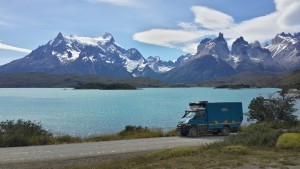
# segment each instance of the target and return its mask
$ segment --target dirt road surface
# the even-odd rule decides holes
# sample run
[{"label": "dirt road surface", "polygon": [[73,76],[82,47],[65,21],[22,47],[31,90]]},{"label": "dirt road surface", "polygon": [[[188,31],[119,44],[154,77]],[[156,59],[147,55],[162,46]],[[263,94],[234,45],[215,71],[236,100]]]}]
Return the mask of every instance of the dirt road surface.
[{"label": "dirt road surface", "polygon": [[147,151],[163,149],[176,147],[191,146],[198,146],[208,144],[217,141],[221,141],[225,137],[219,136],[203,136],[195,138],[179,137],[172,137],[150,138],[143,139],[125,140],[109,141],[99,142],[95,142],[72,144],[51,145],[41,146],[20,147],[8,148],[0,148],[0,168],[18,168],[24,164],[22,168],[26,168],[26,164],[40,163],[44,163],[58,161],[62,162],[63,161],[92,158],[107,158],[124,154],[128,155]]}]

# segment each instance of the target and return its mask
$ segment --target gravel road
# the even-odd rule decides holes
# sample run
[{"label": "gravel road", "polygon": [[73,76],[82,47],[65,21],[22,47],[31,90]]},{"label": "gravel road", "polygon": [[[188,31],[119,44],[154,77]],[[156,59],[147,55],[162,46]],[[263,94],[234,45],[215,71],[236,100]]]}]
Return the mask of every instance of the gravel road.
[{"label": "gravel road", "polygon": [[69,144],[54,145],[38,146],[22,147],[6,148],[0,148],[0,168],[14,164],[30,163],[39,162],[55,161],[55,160],[59,161],[76,159],[92,157],[100,157],[117,156],[120,154],[128,154],[168,148],[176,147],[189,146],[197,146],[211,143],[217,141],[223,140],[223,136],[203,136],[195,138],[177,137],[172,137],[150,138],[143,139],[125,140],[112,141]]}]

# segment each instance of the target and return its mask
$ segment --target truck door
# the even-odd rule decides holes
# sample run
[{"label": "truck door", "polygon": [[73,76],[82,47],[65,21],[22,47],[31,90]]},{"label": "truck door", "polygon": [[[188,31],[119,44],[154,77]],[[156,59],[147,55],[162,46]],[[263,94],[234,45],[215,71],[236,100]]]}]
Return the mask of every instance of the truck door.
[{"label": "truck door", "polygon": [[198,110],[196,116],[195,114],[195,119],[194,119],[198,125],[198,129],[201,131],[203,131],[207,130],[208,126],[207,121],[206,110],[204,109],[202,110]]}]

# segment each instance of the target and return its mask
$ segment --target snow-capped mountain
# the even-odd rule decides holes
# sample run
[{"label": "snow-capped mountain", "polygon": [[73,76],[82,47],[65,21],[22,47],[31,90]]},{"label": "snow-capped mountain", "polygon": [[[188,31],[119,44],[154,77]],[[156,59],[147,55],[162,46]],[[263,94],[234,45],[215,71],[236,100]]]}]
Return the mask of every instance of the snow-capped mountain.
[{"label": "snow-capped mountain", "polygon": [[236,74],[242,72],[260,72],[264,71],[271,72],[280,72],[286,69],[278,63],[272,58],[271,53],[268,49],[262,48],[260,43],[257,41],[253,43],[249,43],[245,41],[243,37],[238,38],[234,42],[232,46],[232,50],[230,51],[222,33],[219,33],[219,35],[217,38],[213,39],[206,38],[201,41],[197,48],[197,53],[194,55],[181,56],[175,63],[179,62],[174,69],[166,73],[165,79],[163,80],[170,82],[196,82],[213,78],[221,76],[228,76]]},{"label": "snow-capped mountain", "polygon": [[0,72],[41,72],[59,74],[80,74],[84,75],[89,74],[93,74],[116,77],[125,77],[140,76],[146,73],[149,74],[166,72],[174,67],[174,62],[167,62],[160,60],[160,58],[153,59],[152,57],[145,59],[137,49],[133,48],[126,50],[117,44],[111,34],[106,33],[102,36],[96,38],[82,37],[74,35],[68,36],[59,33],[55,39],[50,41],[46,44],[41,46],[25,57],[7,64],[0,67]]},{"label": "snow-capped mountain", "polygon": [[300,68],[300,33],[293,34],[293,35],[289,33],[288,34],[282,33],[277,35],[276,36],[272,41],[272,44],[266,47],[271,53],[273,59],[277,62],[282,65],[287,69],[295,69]]},{"label": "snow-capped mountain", "polygon": [[201,41],[197,48],[197,53],[193,56],[188,55],[180,57],[177,61],[179,65],[170,71],[166,73],[166,75],[164,78],[165,81],[175,83],[173,82],[179,83],[186,82],[191,83],[198,82],[202,80],[206,80],[222,76],[229,76],[237,73],[225,60],[229,58],[229,51],[227,44],[221,32],[218,37],[214,39],[205,39]]},{"label": "snow-capped mountain", "polygon": [[180,56],[176,61],[164,61],[158,56],[150,56],[146,60],[136,48],[125,49],[116,43],[112,35],[108,33],[96,38],[82,37],[74,35],[68,36],[59,33],[56,38],[39,47],[23,58],[11,62],[0,67],[0,73],[31,72],[41,72],[53,74],[82,74],[80,75],[94,74],[112,77],[135,77],[140,76],[155,77],[167,82],[186,83],[197,82],[221,76],[228,76],[243,72],[258,72],[262,71],[273,72],[278,72],[287,70],[300,68],[300,33],[293,34],[287,34],[283,33],[279,34],[272,40],[272,44],[263,48],[259,42],[249,43],[242,37],[235,40],[230,51],[222,33],[217,37],[213,39],[205,38],[199,44],[195,55],[188,54]]}]

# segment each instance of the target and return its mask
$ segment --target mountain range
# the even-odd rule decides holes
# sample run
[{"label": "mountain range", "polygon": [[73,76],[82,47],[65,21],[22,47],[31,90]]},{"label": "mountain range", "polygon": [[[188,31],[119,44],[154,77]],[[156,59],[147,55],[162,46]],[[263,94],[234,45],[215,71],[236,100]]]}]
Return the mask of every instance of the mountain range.
[{"label": "mountain range", "polygon": [[198,46],[196,54],[192,55],[188,54],[180,56],[176,61],[162,61],[159,56],[150,56],[146,60],[136,48],[125,49],[116,43],[113,36],[107,32],[102,36],[95,38],[75,36],[76,35],[67,36],[59,32],[54,39],[32,51],[29,55],[1,66],[0,67],[0,73],[12,73],[39,72],[51,74],[72,74],[87,75],[92,74],[107,77],[153,77],[169,83],[193,83],[218,77],[229,76],[245,72],[283,72],[289,70],[300,69],[300,33],[290,34],[283,33],[276,35],[269,45],[262,47],[259,42],[249,43],[242,37],[236,39],[233,43],[230,51],[223,34],[219,33],[218,37],[211,39],[207,38],[202,40]]}]

